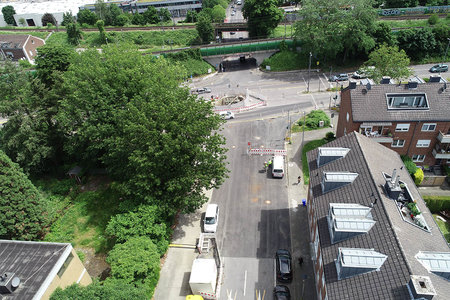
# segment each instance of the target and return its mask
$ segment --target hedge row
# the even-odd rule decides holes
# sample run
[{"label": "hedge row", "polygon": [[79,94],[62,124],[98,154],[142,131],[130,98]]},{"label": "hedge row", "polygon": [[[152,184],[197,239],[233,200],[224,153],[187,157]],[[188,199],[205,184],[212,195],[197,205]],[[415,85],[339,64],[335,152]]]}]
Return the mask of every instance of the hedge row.
[{"label": "hedge row", "polygon": [[438,212],[447,210],[448,212],[450,209],[450,196],[423,196],[424,199],[428,207],[432,213],[438,213]]}]

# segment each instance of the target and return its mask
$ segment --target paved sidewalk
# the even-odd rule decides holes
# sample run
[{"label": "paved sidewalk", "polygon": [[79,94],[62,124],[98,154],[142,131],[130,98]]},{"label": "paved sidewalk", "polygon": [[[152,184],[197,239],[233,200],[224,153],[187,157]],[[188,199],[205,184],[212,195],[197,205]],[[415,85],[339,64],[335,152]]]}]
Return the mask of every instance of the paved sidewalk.
[{"label": "paved sidewalk", "polygon": [[445,181],[443,185],[442,186],[422,187],[418,187],[418,189],[420,193],[423,197],[425,195],[446,196],[450,196],[450,185]]},{"label": "paved sidewalk", "polygon": [[[189,280],[192,264],[199,253],[194,249],[201,232],[201,214],[206,210],[206,205],[193,213],[189,214],[180,214],[177,225],[172,236],[171,244],[175,245],[169,248],[164,264],[161,269],[159,282],[155,290],[153,299],[158,300],[185,300],[187,295],[191,294],[189,284]],[[211,200],[212,190],[206,192],[206,196]]]}]

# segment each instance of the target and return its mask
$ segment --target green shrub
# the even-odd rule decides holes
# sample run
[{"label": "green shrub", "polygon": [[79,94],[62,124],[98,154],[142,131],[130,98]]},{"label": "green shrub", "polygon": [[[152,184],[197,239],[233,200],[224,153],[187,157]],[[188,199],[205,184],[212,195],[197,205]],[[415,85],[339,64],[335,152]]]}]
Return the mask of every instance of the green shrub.
[{"label": "green shrub", "polygon": [[439,16],[436,14],[432,14],[428,19],[428,23],[429,25],[433,25],[437,24],[439,20]]},{"label": "green shrub", "polygon": [[331,141],[335,139],[335,134],[332,132],[327,132],[325,136],[325,138],[329,141]]},{"label": "green shrub", "polygon": [[422,169],[421,168],[417,168],[416,172],[415,172],[413,177],[415,182],[416,186],[419,186],[422,182],[424,178],[424,173]]},{"label": "green shrub", "polygon": [[[324,121],[324,126],[322,127],[329,127],[330,125],[330,119],[323,110],[314,110],[307,114],[306,117],[306,122],[305,120],[307,130],[314,130],[320,128],[319,125],[319,121]],[[301,119],[297,122],[299,126],[303,126],[303,119]]]},{"label": "green shrub", "polygon": [[417,167],[416,165],[409,156],[405,155],[401,155],[401,158],[410,175],[413,176],[415,173],[417,169]]},{"label": "green shrub", "polygon": [[441,211],[450,210],[450,196],[422,196],[425,201],[428,207],[432,213],[437,213]]},{"label": "green shrub", "polygon": [[422,213],[419,211],[415,202],[411,202],[407,204],[408,209],[409,209],[414,216],[416,216]]},{"label": "green shrub", "polygon": [[25,59],[21,59],[20,61],[19,59],[19,64],[23,69],[27,69],[32,67],[33,66],[29,61]]},{"label": "green shrub", "polygon": [[77,253],[77,255],[81,261],[82,262],[84,262],[85,257],[85,253],[79,250],[75,252]]}]

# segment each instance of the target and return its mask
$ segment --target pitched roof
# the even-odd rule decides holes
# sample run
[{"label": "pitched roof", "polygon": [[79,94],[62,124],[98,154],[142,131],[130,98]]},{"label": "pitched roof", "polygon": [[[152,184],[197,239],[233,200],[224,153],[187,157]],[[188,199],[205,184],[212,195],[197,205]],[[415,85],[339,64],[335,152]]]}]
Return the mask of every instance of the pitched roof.
[{"label": "pitched roof", "polygon": [[[353,121],[359,122],[372,121],[450,121],[450,87],[443,91],[444,83],[426,83],[418,85],[417,89],[408,89],[407,85],[387,84],[372,85],[370,90],[367,90],[365,86],[361,85],[357,85],[355,89],[348,89],[343,92],[350,93],[353,117]],[[429,109],[419,110],[409,109],[411,110],[389,110],[387,104],[386,93],[399,93],[404,94],[415,93],[425,93],[429,104]]]},{"label": "pitched roof", "polygon": [[6,49],[4,48],[11,49],[18,48],[22,48],[30,35],[19,35],[21,34],[13,35],[4,35],[0,34],[0,47]]},{"label": "pitched roof", "polygon": [[20,299],[32,299],[39,291],[43,287],[46,289],[45,285],[51,283],[47,281],[52,279],[50,273],[56,274],[72,249],[71,245],[67,243],[26,242],[22,241],[0,240],[0,273],[11,272],[20,279],[20,286],[12,293],[0,293],[0,298],[5,300]]},{"label": "pitched roof", "polygon": [[[408,299],[409,295],[406,286],[410,274],[404,257],[389,222],[389,218],[381,203],[374,205],[371,211],[375,224],[369,232],[331,245],[327,219],[330,203],[351,203],[363,205],[369,207],[378,196],[378,188],[372,180],[371,175],[355,133],[351,133],[325,145],[331,147],[345,147],[351,149],[345,157],[318,168],[316,163],[318,148],[307,153],[308,163],[310,170],[310,186],[312,190],[315,212],[317,217],[318,227],[328,299]],[[338,256],[339,248],[355,248],[370,249],[388,256],[380,270],[344,279],[338,280],[335,262]],[[324,194],[321,188],[322,173],[327,171],[336,172],[346,171],[360,174],[354,182]]]},{"label": "pitched roof", "polygon": [[[359,134],[356,135],[362,149],[374,182],[379,188],[381,197],[381,201],[388,215],[396,236],[401,246],[409,267],[412,271],[412,275],[418,275],[429,276],[438,296],[432,299],[446,299],[445,295],[450,295],[450,283],[442,277],[428,271],[419,261],[415,256],[420,252],[444,252],[450,255],[450,248],[439,229],[424,201],[420,195],[412,179],[407,171],[404,167],[400,157],[396,152]],[[426,231],[403,220],[394,201],[387,196],[380,187],[386,182],[381,172],[391,173],[395,167],[397,170],[397,175],[400,175],[400,180],[406,184],[412,196],[421,212],[421,215],[430,228]]]}]

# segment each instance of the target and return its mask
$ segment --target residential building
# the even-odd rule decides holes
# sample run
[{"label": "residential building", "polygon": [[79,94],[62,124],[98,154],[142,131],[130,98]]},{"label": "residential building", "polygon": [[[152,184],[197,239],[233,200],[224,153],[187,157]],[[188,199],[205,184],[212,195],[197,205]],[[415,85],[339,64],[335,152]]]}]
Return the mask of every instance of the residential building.
[{"label": "residential building", "polygon": [[[187,11],[191,10],[200,11],[202,7],[202,0],[186,0],[182,1],[178,0],[146,0],[122,1],[110,1],[106,2],[109,4],[113,3],[117,5],[125,12],[138,13],[142,13],[146,11],[148,7],[153,6],[158,10],[162,8],[167,8],[173,17],[186,17]],[[95,12],[95,4],[93,3],[81,7],[78,9],[88,9]]]},{"label": "residential building", "polygon": [[398,154],[370,138],[356,132],[352,132],[307,153],[310,178],[307,203],[309,230],[311,241],[311,257],[313,261],[317,294],[318,300],[369,299],[447,299],[450,294],[450,248],[419,193]]},{"label": "residential building", "polygon": [[8,58],[14,60],[18,60],[25,59],[31,63],[34,63],[34,60],[37,54],[37,48],[45,44],[45,42],[43,39],[30,35],[4,35],[0,34],[0,56],[2,60]]},{"label": "residential building", "polygon": [[417,165],[436,165],[449,163],[450,155],[450,91],[445,80],[438,75],[430,77],[429,83],[421,83],[413,80],[406,84],[382,84],[374,85],[369,83],[362,85],[352,83],[346,88],[341,91],[341,99],[339,117],[337,129],[337,138],[354,131],[361,133],[402,155],[409,155]]},{"label": "residential building", "polygon": [[64,288],[74,283],[78,283],[81,285],[87,285],[92,282],[91,278],[70,243],[65,243],[30,242],[26,241],[0,240],[0,299],[7,300],[48,299],[54,290],[59,287]]}]

